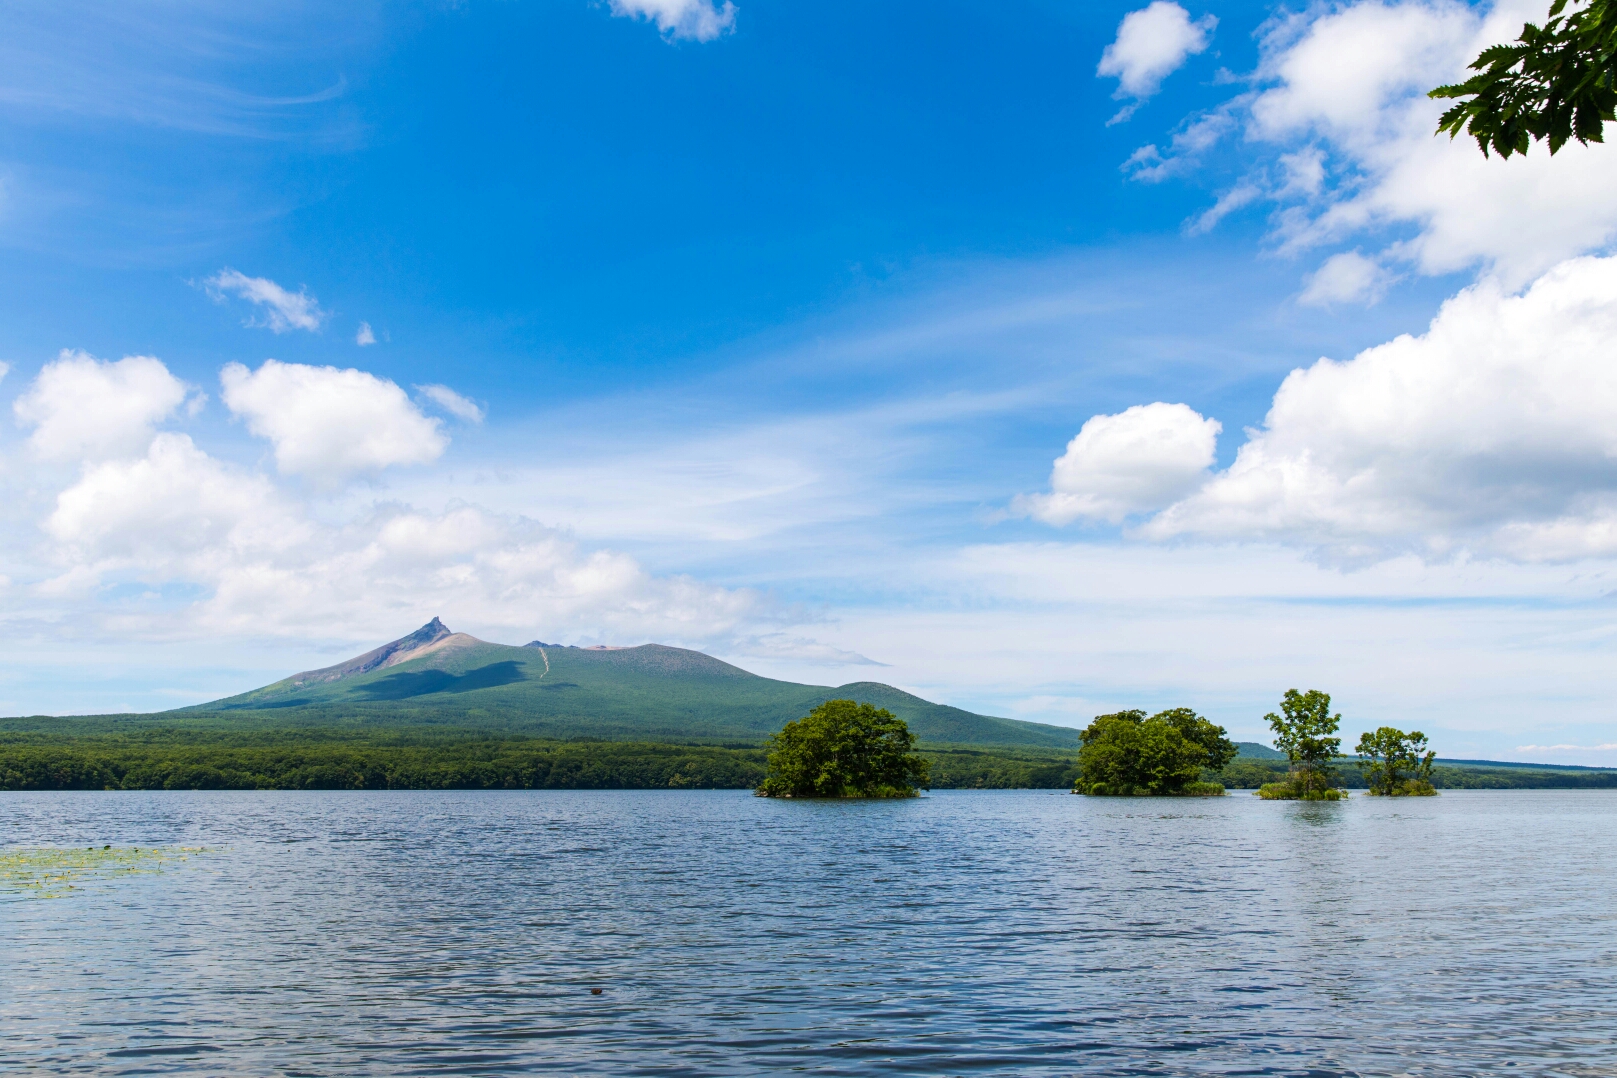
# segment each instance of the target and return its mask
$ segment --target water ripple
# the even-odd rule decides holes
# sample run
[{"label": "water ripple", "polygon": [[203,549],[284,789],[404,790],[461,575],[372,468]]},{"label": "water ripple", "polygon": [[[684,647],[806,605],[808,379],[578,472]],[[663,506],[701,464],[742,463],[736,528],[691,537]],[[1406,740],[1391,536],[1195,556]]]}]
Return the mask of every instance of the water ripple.
[{"label": "water ripple", "polygon": [[819,1075],[1347,1075],[1612,1074],[1617,1010],[1614,791],[1456,791],[1415,802],[1289,806],[1238,796],[1184,807],[1036,792],[952,792],[905,803],[780,803],[731,792],[7,794],[0,801],[6,846],[204,846],[221,851],[179,873],[123,878],[51,903],[0,893],[7,973],[0,981],[0,1069],[45,1073],[266,1075],[743,1074],[793,1069]]}]

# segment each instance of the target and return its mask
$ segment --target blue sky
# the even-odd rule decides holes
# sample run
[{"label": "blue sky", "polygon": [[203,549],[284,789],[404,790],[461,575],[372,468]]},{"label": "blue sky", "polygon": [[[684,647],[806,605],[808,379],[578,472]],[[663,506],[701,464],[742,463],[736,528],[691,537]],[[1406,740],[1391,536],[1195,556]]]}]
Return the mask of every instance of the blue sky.
[{"label": "blue sky", "polygon": [[0,56],[0,362],[3,613],[14,645],[0,671],[0,712],[154,710],[222,696],[405,633],[432,616],[491,640],[685,644],[772,675],[829,684],[876,678],[973,709],[1078,726],[1105,709],[1190,704],[1250,738],[1286,687],[1333,691],[1351,732],[1386,722],[1424,727],[1442,753],[1617,763],[1612,687],[1617,501],[1610,346],[1617,208],[1604,146],[1502,163],[1429,135],[1434,107],[1419,92],[1538,11],[1429,2],[1290,9],[1258,4],[714,5],[706,0],[470,0],[460,4],[283,5],[253,14],[213,4],[23,5]]}]

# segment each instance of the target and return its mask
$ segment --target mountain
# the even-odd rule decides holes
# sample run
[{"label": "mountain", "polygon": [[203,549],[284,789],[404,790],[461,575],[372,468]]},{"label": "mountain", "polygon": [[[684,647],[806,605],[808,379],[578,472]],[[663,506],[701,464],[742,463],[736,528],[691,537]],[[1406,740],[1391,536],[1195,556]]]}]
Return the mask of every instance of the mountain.
[{"label": "mountain", "polygon": [[1236,742],[1239,758],[1277,760],[1286,759],[1285,754],[1260,743],[1242,741],[1244,742]]},{"label": "mountain", "polygon": [[830,688],[767,679],[699,652],[655,644],[619,648],[555,646],[536,641],[520,647],[489,643],[449,629],[436,617],[416,632],[340,664],[301,673],[244,694],[181,710],[222,715],[266,711],[291,724],[346,722],[489,727],[559,737],[744,739],[755,742],[828,699],[850,698],[884,707],[906,721],[919,740],[936,743],[1067,748],[1078,746],[1078,730],[976,714],[925,700],[884,684],[863,681]]}]

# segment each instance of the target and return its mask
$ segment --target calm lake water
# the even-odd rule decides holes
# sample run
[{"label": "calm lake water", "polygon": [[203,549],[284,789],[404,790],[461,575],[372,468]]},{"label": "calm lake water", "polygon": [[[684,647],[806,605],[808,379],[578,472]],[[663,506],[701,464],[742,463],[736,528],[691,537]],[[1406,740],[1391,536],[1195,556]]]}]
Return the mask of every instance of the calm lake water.
[{"label": "calm lake water", "polygon": [[0,847],[206,845],[215,850],[151,875],[93,881],[57,900],[0,890],[0,1070],[35,1073],[280,1075],[739,1074],[795,1070],[818,1074],[1613,1075],[1617,1067],[1617,791],[1454,791],[1437,798],[1301,806],[1245,797],[1188,801],[1093,799],[1046,792],[942,792],[908,803],[792,803],[727,792],[0,794]]}]

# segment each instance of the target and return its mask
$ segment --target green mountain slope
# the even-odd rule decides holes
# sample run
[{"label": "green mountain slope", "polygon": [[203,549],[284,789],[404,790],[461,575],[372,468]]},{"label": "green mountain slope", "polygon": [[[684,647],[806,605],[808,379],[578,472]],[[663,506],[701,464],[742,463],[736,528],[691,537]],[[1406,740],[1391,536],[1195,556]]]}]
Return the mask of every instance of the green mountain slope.
[{"label": "green mountain slope", "polygon": [[259,713],[252,717],[299,725],[345,722],[491,727],[559,737],[759,739],[828,699],[850,698],[884,707],[905,720],[923,742],[1071,748],[1079,743],[1077,730],[976,714],[927,701],[887,685],[867,681],[831,688],[766,679],[702,653],[653,644],[617,649],[586,649],[534,644],[519,647],[489,643],[451,631],[436,619],[415,633],[334,667],[302,673],[248,693],[182,710],[191,713]]}]

